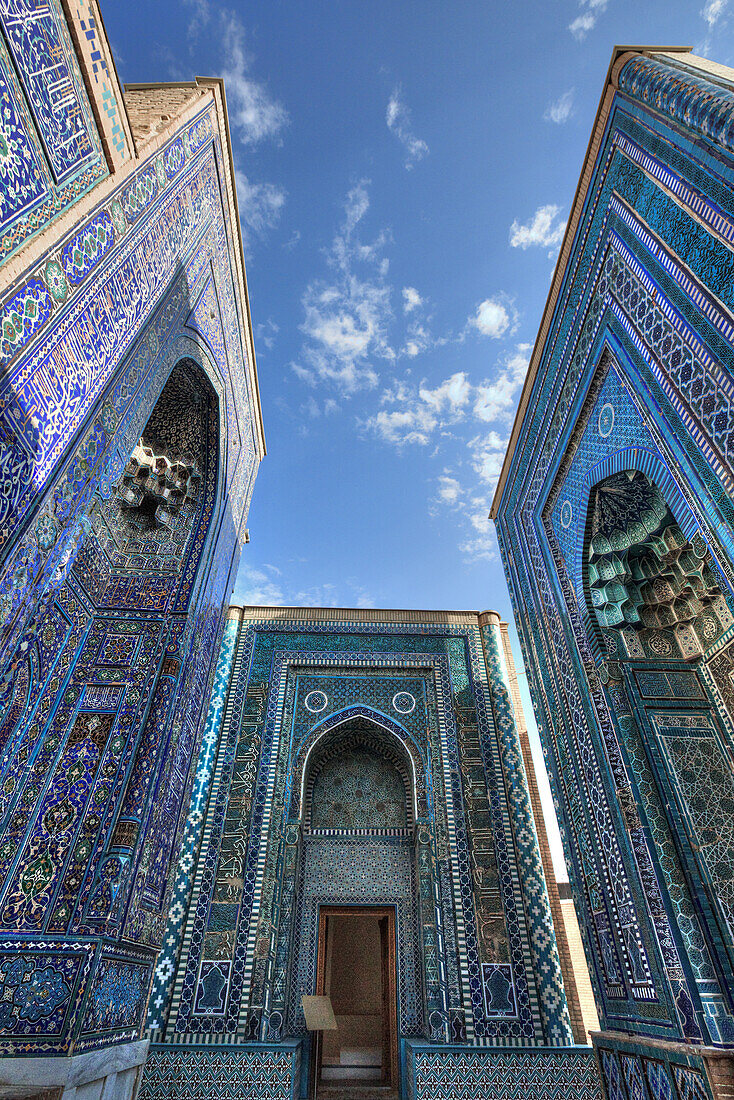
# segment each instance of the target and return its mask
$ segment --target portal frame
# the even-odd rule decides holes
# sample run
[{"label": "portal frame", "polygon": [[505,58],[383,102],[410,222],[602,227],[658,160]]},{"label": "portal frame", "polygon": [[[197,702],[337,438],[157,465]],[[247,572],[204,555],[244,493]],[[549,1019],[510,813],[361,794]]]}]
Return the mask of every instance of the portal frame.
[{"label": "portal frame", "polygon": [[[348,918],[370,917],[378,919],[380,930],[380,950],[382,974],[381,987],[383,1042],[381,1085],[391,1087],[399,1096],[398,1022],[397,999],[398,995],[397,970],[396,906],[344,905],[321,904],[319,908],[318,915],[316,993],[322,996],[326,994],[328,925],[329,918]],[[309,1079],[311,1096],[316,1096],[321,1072],[322,1045],[320,1032],[313,1044]]]}]

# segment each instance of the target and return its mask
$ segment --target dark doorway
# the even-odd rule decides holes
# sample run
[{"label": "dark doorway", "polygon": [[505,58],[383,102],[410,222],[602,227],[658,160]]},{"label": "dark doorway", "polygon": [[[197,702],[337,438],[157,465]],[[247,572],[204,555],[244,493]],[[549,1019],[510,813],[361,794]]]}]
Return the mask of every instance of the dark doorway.
[{"label": "dark doorway", "polygon": [[325,907],[320,909],[318,951],[317,993],[330,996],[338,1030],[322,1032],[316,1045],[314,1071],[317,1100],[340,1100],[347,1097],[369,1100],[373,1097],[398,1097],[397,1016],[395,950],[395,917],[393,909],[381,907]]}]

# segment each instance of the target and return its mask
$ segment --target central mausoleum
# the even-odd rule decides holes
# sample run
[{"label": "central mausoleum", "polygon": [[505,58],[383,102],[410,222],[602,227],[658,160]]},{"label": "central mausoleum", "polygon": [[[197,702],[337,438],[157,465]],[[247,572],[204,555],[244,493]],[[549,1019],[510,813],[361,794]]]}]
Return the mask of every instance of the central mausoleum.
[{"label": "central mausoleum", "polygon": [[[144,1074],[142,1099],[190,1093],[180,1083],[195,1078],[198,1092],[235,1095],[305,1095],[309,1078],[319,1096],[343,1096],[346,1085],[376,1083],[386,1094],[422,1097],[515,1096],[518,1082],[562,1096],[593,1097],[598,1087],[590,1048],[574,1045],[585,1041],[536,790],[506,626],[496,613],[232,607],[226,626],[204,743],[218,744],[205,819],[199,858],[188,895],[173,906],[154,982],[149,1022],[154,1040]],[[309,1032],[301,998],[329,995],[339,1030]]]}]

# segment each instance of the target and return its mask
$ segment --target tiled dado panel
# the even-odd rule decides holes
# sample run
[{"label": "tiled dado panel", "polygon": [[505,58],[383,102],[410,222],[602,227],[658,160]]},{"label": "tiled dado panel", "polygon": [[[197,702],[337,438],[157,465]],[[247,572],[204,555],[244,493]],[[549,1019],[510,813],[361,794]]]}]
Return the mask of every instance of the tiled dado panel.
[{"label": "tiled dado panel", "polygon": [[591,1048],[572,1047],[562,1051],[550,1048],[527,1050],[494,1049],[487,1051],[458,1046],[436,1048],[408,1042],[407,1046],[408,1100],[530,1100],[601,1100],[602,1096],[598,1072]]},{"label": "tiled dado panel", "polygon": [[138,1100],[247,1100],[295,1100],[299,1093],[300,1077],[300,1043],[284,1043],[274,1048],[252,1043],[248,1047],[174,1046],[152,1045],[145,1067]]},{"label": "tiled dado panel", "polygon": [[718,1091],[713,1092],[705,1064],[706,1057],[715,1054],[710,1064],[714,1078],[720,1078],[720,1065],[729,1066],[729,1088],[727,1092],[731,1094],[732,1069],[734,1065],[730,1051],[713,1052],[709,1049],[701,1054],[692,1048],[689,1054],[680,1044],[652,1044],[648,1046],[621,1035],[615,1038],[606,1033],[595,1038],[595,1047],[608,1100],[712,1100],[712,1095],[719,1095]]}]

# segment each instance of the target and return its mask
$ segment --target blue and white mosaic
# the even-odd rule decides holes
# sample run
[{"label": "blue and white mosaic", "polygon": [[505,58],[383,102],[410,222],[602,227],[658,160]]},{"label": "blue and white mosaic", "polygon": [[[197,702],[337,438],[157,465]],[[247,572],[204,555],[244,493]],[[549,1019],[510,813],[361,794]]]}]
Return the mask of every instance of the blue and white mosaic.
[{"label": "blue and white mosaic", "polygon": [[620,65],[618,87],[587,173],[583,212],[564,262],[565,279],[549,329],[538,348],[533,388],[496,508],[498,531],[569,864],[583,908],[580,915],[603,1030],[633,1033],[637,1046],[603,1035],[597,1041],[609,1100],[657,1100],[710,1094],[698,1044],[734,1044],[731,1003],[734,957],[721,928],[731,927],[731,886],[734,870],[729,824],[734,753],[734,543],[732,539],[734,303],[731,250],[734,239],[734,151],[728,126],[734,92],[673,58],[635,56]]}]

